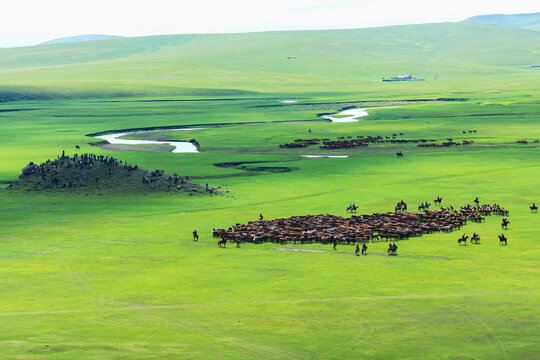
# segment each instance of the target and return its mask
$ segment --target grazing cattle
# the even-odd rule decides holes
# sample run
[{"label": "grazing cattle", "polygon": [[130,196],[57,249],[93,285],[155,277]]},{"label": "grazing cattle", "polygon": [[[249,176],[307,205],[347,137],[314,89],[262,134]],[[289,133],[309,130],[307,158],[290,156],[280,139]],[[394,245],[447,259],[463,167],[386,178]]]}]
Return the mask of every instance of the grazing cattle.
[{"label": "grazing cattle", "polygon": [[532,206],[530,206],[531,213],[532,212],[536,212],[538,211],[538,207],[536,206],[534,202],[533,202]]}]

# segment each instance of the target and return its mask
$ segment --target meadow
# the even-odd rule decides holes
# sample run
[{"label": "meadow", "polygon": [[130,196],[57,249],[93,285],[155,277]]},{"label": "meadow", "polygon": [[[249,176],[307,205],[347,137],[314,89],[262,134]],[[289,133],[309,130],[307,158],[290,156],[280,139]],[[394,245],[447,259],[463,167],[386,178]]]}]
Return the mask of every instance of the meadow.
[{"label": "meadow", "polygon": [[[540,146],[532,141],[540,138],[539,73],[518,68],[518,63],[536,61],[540,33],[476,24],[439,24],[430,39],[425,37],[426,28],[386,29],[342,32],[263,33],[265,51],[249,58],[240,46],[234,54],[222,50],[258,36],[251,34],[201,38],[195,42],[175,37],[158,39],[167,45],[141,55],[133,44],[113,59],[65,64],[64,51],[95,56],[96,45],[50,45],[49,49],[4,49],[1,92],[5,101],[0,106],[0,283],[2,294],[0,305],[0,351],[6,359],[202,359],[536,359],[540,325],[538,265],[540,221],[528,206],[540,202]],[[470,204],[477,195],[482,203],[499,203],[509,210],[508,246],[499,246],[500,216],[489,216],[484,223],[468,223],[459,232],[430,234],[398,242],[400,257],[385,257],[387,242],[368,244],[368,257],[354,257],[354,246],[309,245],[247,244],[219,248],[210,231],[257,219],[260,213],[267,219],[309,214],[346,215],[345,206],[356,201],[360,213],[390,212],[401,198],[413,208],[442,195],[444,206]],[[63,152],[107,154],[146,168],[178,173],[204,185],[221,186],[222,196],[201,196],[161,193],[127,194],[120,191],[99,195],[94,191],[54,192],[24,192],[7,189],[29,161],[42,162]],[[86,134],[130,128],[229,124],[201,130],[152,132],[144,136],[181,140],[197,139],[202,151],[196,154],[142,151],[109,151],[89,144],[97,140]],[[414,145],[380,144],[353,150],[280,150],[278,145],[299,138],[390,134],[403,131],[403,138],[473,139],[473,146],[422,150]],[[320,113],[338,112],[341,102],[457,98],[464,101],[405,104],[396,108],[369,110],[370,115],[355,123],[321,123]],[[443,79],[415,83],[383,84],[380,79],[386,72],[399,71],[423,60],[408,45],[420,46],[433,54],[423,69],[431,69]],[[360,42],[383,43],[394,37],[408,38],[388,71],[376,59],[389,58],[388,48],[370,50],[380,58],[362,58],[362,45],[349,46],[357,51],[323,59],[358,37]],[[140,70],[162,74],[201,58],[206,48],[209,53],[199,76],[160,82],[132,78]],[[279,51],[281,56],[305,42],[302,51],[316,61],[286,71],[263,56]],[[484,48],[449,59],[451,53],[438,42],[440,31],[452,32],[456,48],[463,39],[472,50],[477,40],[489,42]],[[457,238],[464,232],[482,235],[481,245],[458,246]],[[509,48],[502,59],[481,60],[494,49],[497,41]],[[50,64],[33,64],[35,52],[55,55]],[[348,158],[310,159],[301,154],[347,154]],[[215,163],[250,162],[244,169],[216,167]],[[288,172],[256,171],[255,167],[290,167]],[[126,41],[142,46],[157,46],[146,38]],[[276,251],[275,248],[317,250],[325,252]],[[298,104],[281,104],[279,99],[299,99]],[[191,239],[195,228],[201,236],[197,243]],[[357,74],[355,61],[367,63]],[[236,77],[225,72],[247,69]],[[278,124],[285,121],[308,121],[312,123]],[[324,34],[325,48],[315,46]],[[394,155],[399,149],[406,154],[402,159]],[[472,31],[484,35],[467,38]],[[515,141],[528,138],[526,146]]]}]

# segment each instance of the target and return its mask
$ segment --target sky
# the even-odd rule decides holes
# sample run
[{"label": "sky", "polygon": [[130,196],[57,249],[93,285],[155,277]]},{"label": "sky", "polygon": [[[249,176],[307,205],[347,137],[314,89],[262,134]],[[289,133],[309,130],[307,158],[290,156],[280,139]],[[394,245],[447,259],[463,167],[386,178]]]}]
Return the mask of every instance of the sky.
[{"label": "sky", "polygon": [[0,23],[0,47],[24,46],[44,42],[55,38],[87,34],[102,34],[128,36],[195,33],[213,33],[288,30],[357,28],[405,24],[457,21],[476,15],[500,13],[506,14],[540,12],[539,0],[514,0],[510,1],[472,0],[437,1],[431,0],[241,0],[33,0],[2,1]]}]

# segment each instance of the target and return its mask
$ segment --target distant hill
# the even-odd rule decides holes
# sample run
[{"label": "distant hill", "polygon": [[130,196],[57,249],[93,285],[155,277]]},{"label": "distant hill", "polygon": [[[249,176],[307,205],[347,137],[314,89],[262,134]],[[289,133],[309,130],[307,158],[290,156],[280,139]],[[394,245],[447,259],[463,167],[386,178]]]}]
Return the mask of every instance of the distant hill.
[{"label": "distant hill", "polygon": [[37,45],[45,45],[56,44],[69,43],[89,41],[97,40],[110,39],[122,38],[121,36],[111,35],[91,34],[86,35],[82,35],[78,36],[66,37],[55,39],[42,43]]},{"label": "distant hill", "polygon": [[464,22],[484,23],[505,26],[509,27],[526,29],[540,31],[540,12],[535,13],[517,14],[506,15],[502,14],[483,15],[475,16],[464,20]]},{"label": "distant hill", "polygon": [[[484,91],[498,84],[505,90],[521,82],[534,87],[540,72],[523,69],[529,65],[539,65],[540,32],[483,23],[460,22],[343,30],[286,31],[226,34],[196,34],[136,37],[4,49],[0,49],[0,102],[27,99],[51,99],[55,98],[153,96],[162,98],[179,97],[223,97],[270,96],[278,92],[287,94],[346,93],[356,94],[360,91],[373,97],[389,98],[393,92],[412,92],[440,97],[442,90],[456,87]],[[427,81],[411,83],[387,83],[381,79],[407,74]]]}]

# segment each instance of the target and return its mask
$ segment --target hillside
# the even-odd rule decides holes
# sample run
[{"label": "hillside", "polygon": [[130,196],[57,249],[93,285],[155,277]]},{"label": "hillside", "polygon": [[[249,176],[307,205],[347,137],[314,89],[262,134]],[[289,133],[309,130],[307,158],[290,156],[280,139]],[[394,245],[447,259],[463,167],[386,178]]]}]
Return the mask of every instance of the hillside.
[{"label": "hillside", "polygon": [[138,193],[151,192],[185,192],[194,195],[216,192],[214,188],[205,188],[198,184],[192,182],[186,177],[182,177],[177,174],[167,174],[162,170],[151,170],[140,168],[136,165],[132,165],[109,156],[90,154],[75,155],[70,157],[62,155],[56,159],[38,164],[31,162],[22,169],[22,173],[17,181],[8,187],[13,190],[57,192],[65,192],[96,193],[100,195],[106,192],[134,192]]},{"label": "hillside", "polygon": [[523,66],[539,63],[540,33],[519,29],[467,22],[400,26],[347,30],[301,31],[198,35],[176,35],[102,40],[98,42],[85,42],[58,44],[11,49],[0,49],[0,99],[7,100],[67,97],[156,96],[250,96],[259,93],[285,93],[312,92],[357,93],[360,89],[370,93],[387,92],[388,87],[381,84],[382,77],[408,74],[429,80],[421,84],[415,84],[420,93],[439,93],[442,88],[461,86],[478,88],[484,79],[500,81],[501,85],[516,81],[530,83],[531,72],[525,74],[521,70]]},{"label": "hillside", "polygon": [[68,43],[90,41],[109,39],[122,38],[121,36],[110,35],[92,34],[84,35],[66,37],[54,39],[37,45],[46,45]]},{"label": "hillside", "polygon": [[504,15],[506,14],[496,14],[475,16],[464,20],[464,22],[483,23],[492,24],[510,27],[527,29],[532,30],[540,31],[540,12],[535,13],[517,14]]}]

